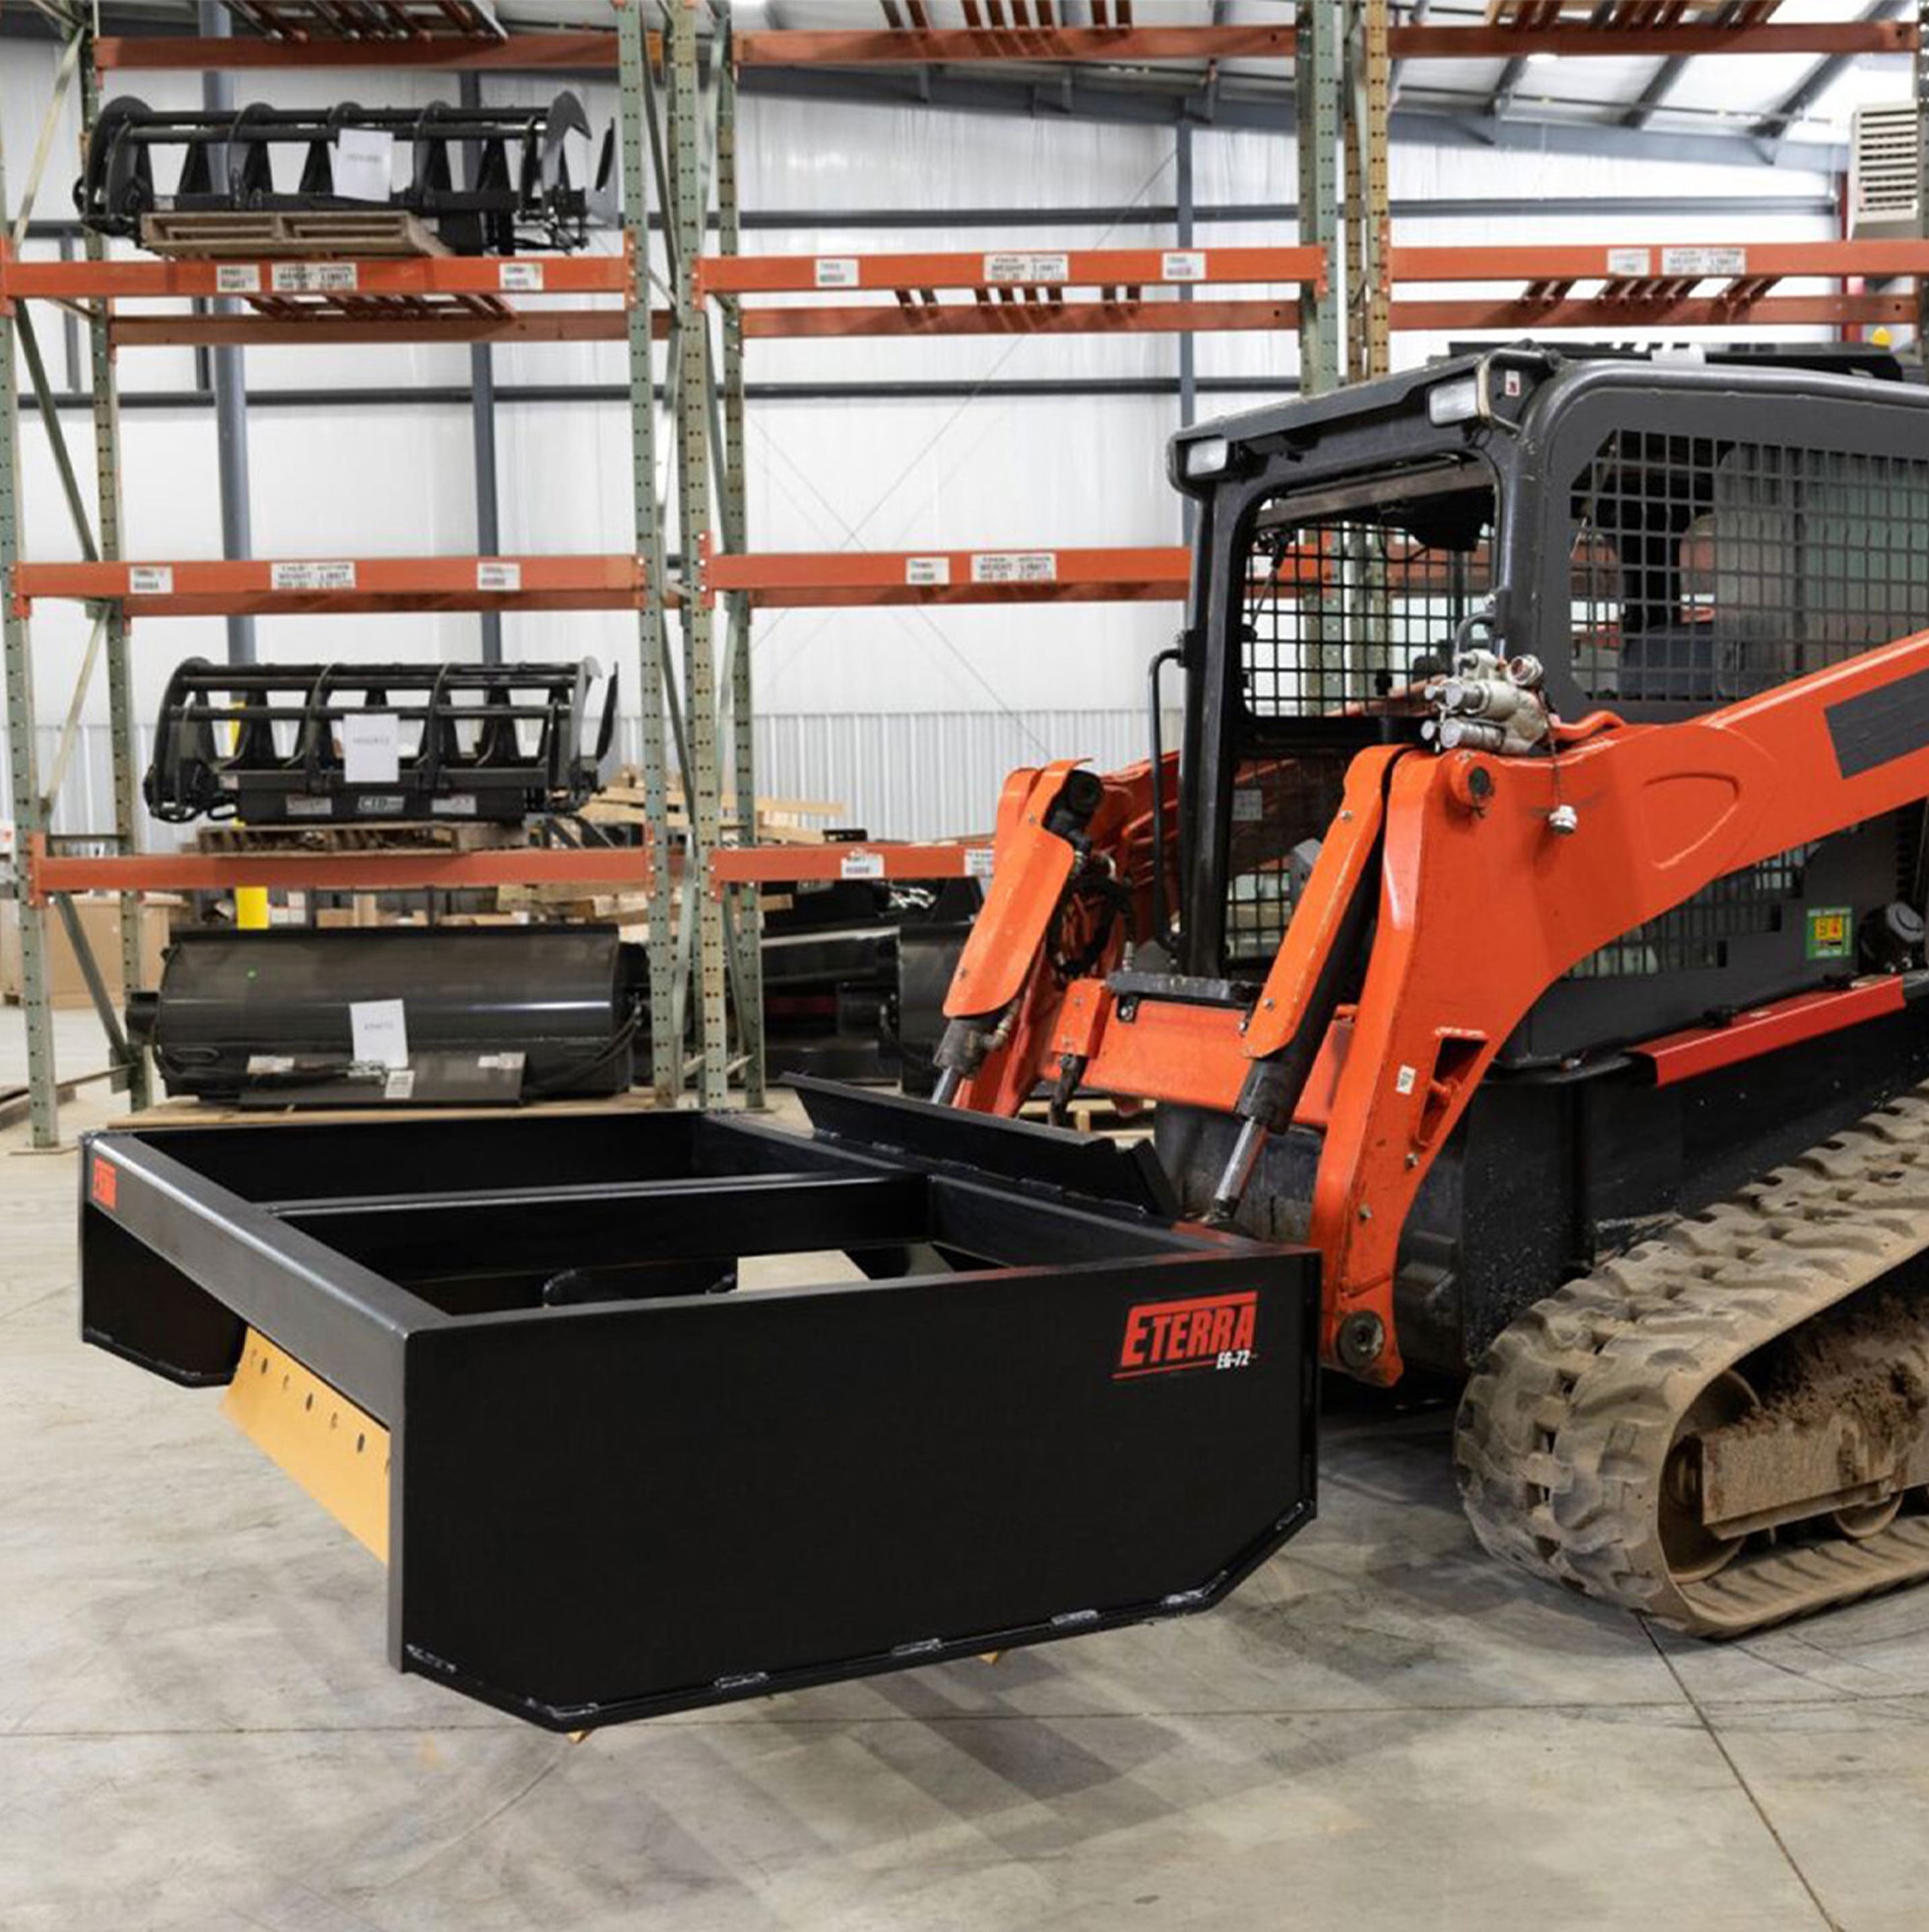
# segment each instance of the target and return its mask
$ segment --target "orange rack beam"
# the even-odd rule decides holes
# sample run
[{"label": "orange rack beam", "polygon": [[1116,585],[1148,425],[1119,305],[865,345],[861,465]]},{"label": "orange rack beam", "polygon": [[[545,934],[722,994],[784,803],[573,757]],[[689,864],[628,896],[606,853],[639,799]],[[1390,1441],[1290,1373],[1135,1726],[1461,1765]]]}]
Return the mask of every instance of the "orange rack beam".
[{"label": "orange rack beam", "polygon": [[1514,280],[1527,284],[1521,294],[1395,299],[1391,308],[1392,325],[1402,330],[1731,325],[1743,319],[1765,324],[1879,324],[1911,322],[1914,303],[1903,295],[1831,290],[1779,294],[1780,283],[1790,280],[1885,280],[1929,275],[1929,241],[1903,240],[1727,244],[1584,245],[1391,248],[1387,269],[1389,283],[1467,283]]},{"label": "orange rack beam", "polygon": [[814,880],[886,879],[924,880],[963,877],[990,877],[992,845],[989,836],[977,841],[925,844],[883,843],[717,847],[712,852],[709,870],[713,889],[741,884],[781,884]]},{"label": "orange rack beam", "polygon": [[24,615],[35,598],[120,600],[128,617],[250,614],[309,614],[380,611],[517,609],[578,610],[639,607],[643,598],[644,567],[635,555],[497,556],[163,562],[22,563],[15,572],[15,606]]},{"label": "orange rack beam", "polygon": [[935,253],[707,256],[699,262],[698,284],[700,296],[759,293],[835,293],[846,290],[1052,289],[1068,286],[1101,287],[1181,286],[1216,283],[1295,282],[1325,289],[1327,253],[1313,246],[1185,248],[1112,248],[1050,250],[1027,247]]},{"label": "orange rack beam", "polygon": [[[618,64],[616,36],[608,31],[519,32],[497,41],[463,35],[350,39],[179,36],[102,36],[93,43],[96,71],[207,69],[228,70],[391,68],[506,69],[520,72],[555,69],[615,69]],[[653,58],[656,57],[657,35],[650,35]]]},{"label": "orange rack beam", "polygon": [[97,262],[24,258],[0,247],[0,298],[39,297],[71,300],[215,297],[292,301],[319,296],[391,300],[407,297],[582,294],[627,295],[631,274],[625,257],[616,254],[378,257],[309,261],[119,259]]},{"label": "orange rack beam", "polygon": [[1549,57],[1664,58],[1701,55],[1823,55],[1904,54],[1915,51],[1918,35],[1913,22],[1861,21],[1769,21],[1747,26],[1595,27],[1583,21],[1536,28],[1504,26],[1398,26],[1388,31],[1389,53],[1394,59],[1494,59]]},{"label": "orange rack beam", "polygon": [[280,887],[291,890],[454,891],[514,885],[578,884],[639,890],[649,887],[653,867],[644,847],[516,847],[463,851],[271,852],[244,854],[187,852],[97,856],[57,856],[47,851],[45,835],[35,834],[28,843],[30,903],[42,905],[50,895],[94,891],[114,893],[217,891],[246,886]]},{"label": "orange rack beam", "polygon": [[924,603],[1179,600],[1189,583],[1190,551],[1178,546],[1144,548],[1019,548],[872,552],[710,554],[705,563],[704,586],[709,593],[744,592],[753,607],[847,607]]},{"label": "orange rack beam", "polygon": [[737,36],[740,66],[920,64],[980,61],[1112,62],[1152,60],[1209,61],[1230,58],[1292,58],[1295,34],[1291,26],[1129,26],[1073,27],[1039,26],[949,29],[793,30],[752,31]]}]

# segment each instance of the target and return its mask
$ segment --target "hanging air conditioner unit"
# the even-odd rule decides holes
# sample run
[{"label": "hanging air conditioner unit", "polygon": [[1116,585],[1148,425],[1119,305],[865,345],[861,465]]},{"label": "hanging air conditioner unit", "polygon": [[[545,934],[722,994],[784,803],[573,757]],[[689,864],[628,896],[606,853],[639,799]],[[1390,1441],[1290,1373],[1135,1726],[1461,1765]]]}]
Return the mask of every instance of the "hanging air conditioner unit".
[{"label": "hanging air conditioner unit", "polygon": [[1900,102],[1856,108],[1853,116],[1849,220],[1850,239],[1872,239],[1924,236],[1925,226],[1922,188],[1923,161],[1919,116],[1913,102]]}]

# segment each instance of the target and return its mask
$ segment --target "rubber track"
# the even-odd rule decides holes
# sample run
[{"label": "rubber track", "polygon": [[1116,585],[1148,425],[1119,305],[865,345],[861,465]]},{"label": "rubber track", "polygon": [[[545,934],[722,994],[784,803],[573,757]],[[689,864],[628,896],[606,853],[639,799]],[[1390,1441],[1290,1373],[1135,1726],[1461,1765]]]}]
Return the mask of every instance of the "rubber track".
[{"label": "rubber track", "polygon": [[1709,1211],[1688,1217],[1527,1309],[1497,1338],[1465,1389],[1457,1428],[1456,1461],[1468,1519],[1487,1550],[1532,1573],[1699,1635],[1731,1636],[1929,1577],[1929,1516],[1905,1516],[1870,1539],[1808,1540],[1746,1550],[1712,1579],[1679,1586],[1670,1579],[1658,1536],[1657,1508],[1661,1472],[1679,1422],[1711,1380],[1769,1341],[1861,1290],[1929,1244],[1929,1084],[1924,1084]]}]

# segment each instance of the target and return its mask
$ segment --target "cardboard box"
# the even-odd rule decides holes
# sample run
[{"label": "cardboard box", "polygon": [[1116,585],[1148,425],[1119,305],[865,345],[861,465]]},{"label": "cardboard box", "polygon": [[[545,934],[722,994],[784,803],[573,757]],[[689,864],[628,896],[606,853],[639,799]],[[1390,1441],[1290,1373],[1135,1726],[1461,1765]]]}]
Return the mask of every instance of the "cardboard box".
[{"label": "cardboard box", "polygon": [[[116,1007],[124,1004],[117,899],[82,897],[73,902],[89,945]],[[50,907],[46,916],[48,972],[52,1005],[57,1008],[89,1008],[92,1002],[62,919]],[[0,996],[17,1004],[22,998],[21,907],[13,902],[0,904]],[[168,911],[164,905],[145,904],[139,910],[143,984],[151,987],[157,983],[163,951],[168,939]]]}]

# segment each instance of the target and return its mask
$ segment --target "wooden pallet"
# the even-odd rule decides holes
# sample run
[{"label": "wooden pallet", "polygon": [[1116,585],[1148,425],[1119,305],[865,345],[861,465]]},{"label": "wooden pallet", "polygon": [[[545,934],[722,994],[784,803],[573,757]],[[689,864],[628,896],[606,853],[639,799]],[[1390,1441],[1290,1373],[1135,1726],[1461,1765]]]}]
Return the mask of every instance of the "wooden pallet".
[{"label": "wooden pallet", "polygon": [[141,217],[141,246],[150,252],[177,259],[243,259],[445,256],[451,251],[412,212],[372,208],[367,211],[155,213]]},{"label": "wooden pallet", "polygon": [[[1119,1140],[1141,1140],[1151,1138],[1152,1109],[1144,1107],[1128,1116],[1121,1115],[1114,1100],[1104,1095],[1074,1097],[1067,1111],[1066,1127],[1083,1135],[1099,1134]],[[1020,1118],[1046,1124],[1049,1119],[1049,1105],[1044,1099],[1034,1099],[1022,1106]]]},{"label": "wooden pallet", "polygon": [[424,821],[387,824],[322,823],[306,825],[249,826],[229,823],[203,827],[196,834],[196,850],[231,856],[296,852],[332,854],[397,850],[439,850],[456,852],[516,847],[528,842],[521,828],[490,823]]}]

